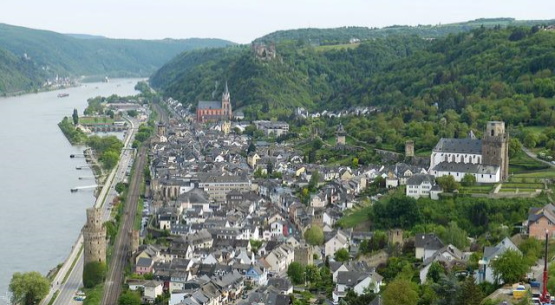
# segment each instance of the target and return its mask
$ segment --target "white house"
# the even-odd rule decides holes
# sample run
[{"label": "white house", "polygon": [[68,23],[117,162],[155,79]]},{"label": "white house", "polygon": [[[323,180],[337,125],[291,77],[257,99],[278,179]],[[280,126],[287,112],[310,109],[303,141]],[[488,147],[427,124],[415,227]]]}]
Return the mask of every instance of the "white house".
[{"label": "white house", "polygon": [[415,198],[416,199],[423,197],[427,198],[430,197],[430,192],[435,184],[435,178],[433,175],[425,174],[415,174],[410,177],[407,181],[406,188],[406,196]]},{"label": "white house", "polygon": [[432,256],[439,250],[444,247],[444,245],[440,238],[434,233],[425,234],[421,233],[417,233],[415,236],[415,258],[425,260]]},{"label": "white house", "polygon": [[[513,250],[522,253],[518,248],[509,238],[505,238],[494,247],[484,247],[484,253],[483,258],[480,262],[480,269],[477,274],[477,279],[478,283],[486,282],[495,283],[495,278],[493,274],[493,270],[490,263],[496,259],[508,250]],[[499,281],[502,285],[503,282],[500,278]]]},{"label": "white house", "polygon": [[355,272],[341,271],[338,273],[336,287],[332,294],[334,304],[337,304],[341,298],[345,297],[348,290],[351,289],[358,295],[364,294],[366,289],[369,289],[375,293],[379,293],[382,283],[383,277],[375,272]]},{"label": "white house", "polygon": [[335,234],[330,237],[325,243],[325,256],[333,257],[335,253],[336,252],[340,249],[347,249],[349,245],[349,241],[350,237],[347,233],[341,230],[338,230]]}]

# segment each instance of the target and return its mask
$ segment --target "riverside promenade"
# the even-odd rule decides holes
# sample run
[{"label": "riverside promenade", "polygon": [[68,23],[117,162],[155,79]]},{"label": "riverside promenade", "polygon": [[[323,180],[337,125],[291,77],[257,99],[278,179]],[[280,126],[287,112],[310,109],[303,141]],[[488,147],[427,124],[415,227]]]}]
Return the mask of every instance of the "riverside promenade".
[{"label": "riverside promenade", "polygon": [[[48,294],[40,303],[40,305],[48,305],[56,293],[54,304],[60,304],[66,305],[78,302],[73,300],[73,296],[82,285],[83,255],[82,251],[83,247],[83,235],[80,233],[69,255],[52,281],[50,290]],[[97,208],[104,207],[104,221],[108,220],[110,216],[109,204],[111,197],[110,195],[115,195],[115,184],[123,180],[128,165],[132,160],[134,156],[131,150],[131,144],[137,129],[138,122],[131,119],[127,119],[131,126],[128,131],[124,140],[124,147],[120,156],[120,159],[117,165],[109,174],[93,206]]]}]

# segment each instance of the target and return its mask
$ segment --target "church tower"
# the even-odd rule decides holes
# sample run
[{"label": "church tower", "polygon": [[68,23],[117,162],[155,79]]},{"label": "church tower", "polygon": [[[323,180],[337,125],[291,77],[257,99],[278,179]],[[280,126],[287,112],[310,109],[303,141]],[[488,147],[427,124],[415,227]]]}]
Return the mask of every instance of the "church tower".
[{"label": "church tower", "polygon": [[509,160],[508,153],[508,148],[509,136],[505,129],[505,123],[501,121],[488,121],[482,141],[482,164],[489,165],[499,166],[501,173],[501,180],[506,180],[508,177]]},{"label": "church tower", "polygon": [[106,231],[103,225],[103,212],[101,208],[88,208],[86,212],[87,221],[82,230],[84,241],[84,265],[91,262],[106,262]]},{"label": "church tower", "polygon": [[230,101],[230,93],[229,93],[227,81],[226,81],[224,94],[223,92],[222,97],[222,103],[223,115],[226,119],[230,120],[232,117],[232,107]]}]

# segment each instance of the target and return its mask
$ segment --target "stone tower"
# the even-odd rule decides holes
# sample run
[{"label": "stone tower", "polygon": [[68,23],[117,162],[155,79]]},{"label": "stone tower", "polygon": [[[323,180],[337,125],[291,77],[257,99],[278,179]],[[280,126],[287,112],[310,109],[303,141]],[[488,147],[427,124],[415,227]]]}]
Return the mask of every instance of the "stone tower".
[{"label": "stone tower", "polygon": [[346,132],[345,132],[343,127],[341,123],[340,124],[337,130],[336,134],[337,138],[336,141],[336,145],[345,145],[345,138]]},{"label": "stone tower", "polygon": [[90,208],[86,210],[87,221],[82,231],[84,240],[84,265],[90,262],[105,262],[106,258],[106,231],[103,225],[103,211],[99,208]]},{"label": "stone tower", "polygon": [[509,160],[508,153],[508,146],[509,136],[505,129],[505,123],[501,121],[488,121],[482,141],[482,164],[487,165],[499,166],[500,168],[501,180],[506,180],[508,177]]},{"label": "stone tower", "polygon": [[166,129],[165,125],[161,122],[159,122],[157,126],[157,135],[160,137],[164,136],[165,138],[166,134]]},{"label": "stone tower", "polygon": [[223,92],[222,97],[222,104],[223,114],[225,118],[230,120],[232,117],[232,107],[230,101],[230,95],[227,82],[226,82],[224,94]]},{"label": "stone tower", "polygon": [[414,141],[410,140],[407,140],[405,143],[405,157],[414,157]]}]

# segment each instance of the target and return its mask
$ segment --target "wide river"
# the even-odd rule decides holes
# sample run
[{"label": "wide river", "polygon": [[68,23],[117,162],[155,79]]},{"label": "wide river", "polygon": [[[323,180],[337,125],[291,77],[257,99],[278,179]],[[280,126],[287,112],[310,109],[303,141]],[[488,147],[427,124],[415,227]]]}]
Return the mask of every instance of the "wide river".
[{"label": "wide river", "polygon": [[[70,117],[75,107],[81,115],[87,104],[87,99],[96,96],[109,96],[113,94],[124,96],[137,94],[134,87],[139,79],[120,79],[105,83],[87,83],[78,87],[61,90],[0,99],[0,247],[2,251],[0,262],[0,304],[4,304],[5,299],[11,277],[14,272],[38,271],[44,275],[51,269],[65,260],[78,236],[86,218],[85,209],[92,206],[95,201],[92,190],[81,190],[75,193],[70,192],[71,187],[91,185],[95,184],[90,170],[76,170],[76,166],[86,165],[84,158],[69,158],[70,154],[82,153],[83,147],[71,146],[56,124],[65,116]],[[68,93],[69,97],[57,98],[60,92]]]}]

